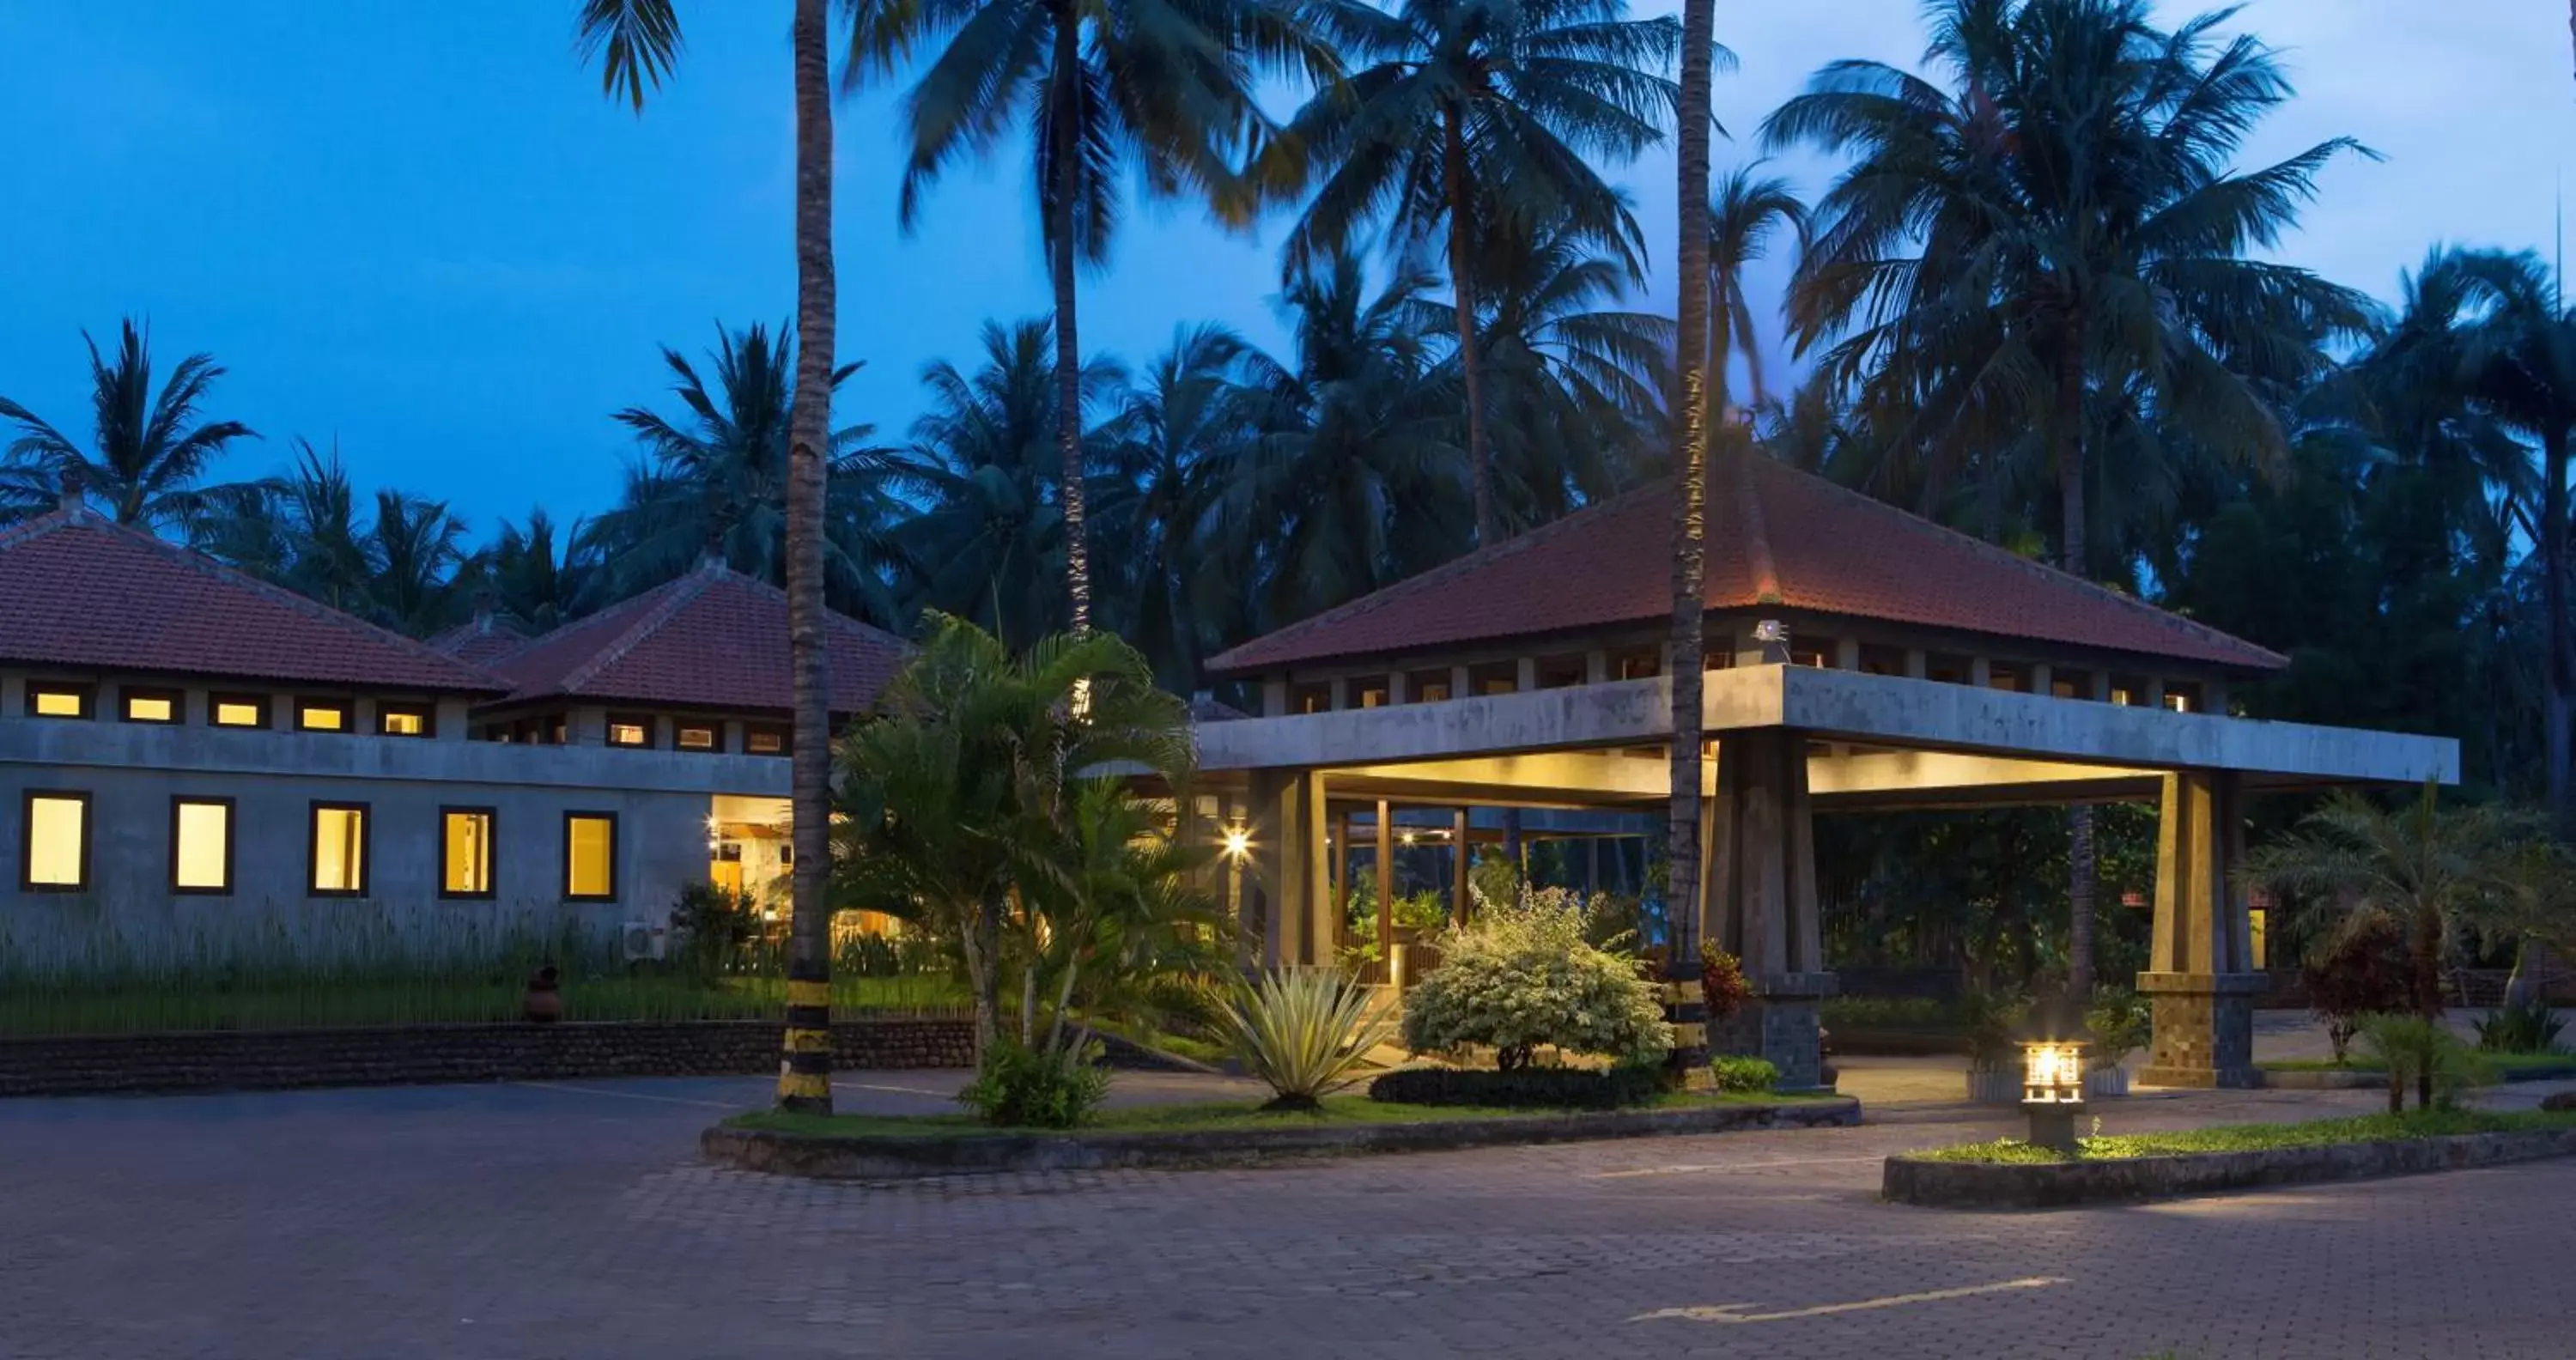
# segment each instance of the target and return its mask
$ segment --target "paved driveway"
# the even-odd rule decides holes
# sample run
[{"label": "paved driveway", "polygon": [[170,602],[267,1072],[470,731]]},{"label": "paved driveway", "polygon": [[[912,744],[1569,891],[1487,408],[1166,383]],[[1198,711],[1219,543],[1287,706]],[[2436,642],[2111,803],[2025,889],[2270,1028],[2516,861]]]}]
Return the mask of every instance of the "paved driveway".
[{"label": "paved driveway", "polygon": [[[760,1080],[680,1080],[145,1099],[0,1102],[0,1355],[15,1357],[984,1357],[1595,1356],[1936,1357],[2538,1357],[2576,1354],[2564,1295],[2576,1161],[2129,1209],[1969,1216],[1875,1204],[1877,1160],[1887,1152],[2004,1128],[1974,1111],[1915,1106],[1867,1127],[1381,1158],[1259,1171],[965,1179],[892,1188],[830,1186],[716,1170],[692,1155],[699,1127],[766,1094]],[[2369,1108],[2371,1093],[2253,1093],[2131,1101],[2110,1112],[2117,1128]],[[953,1073],[849,1077],[845,1105],[937,1108]],[[1128,1099],[1198,1091],[1187,1079],[1123,1077]]]}]

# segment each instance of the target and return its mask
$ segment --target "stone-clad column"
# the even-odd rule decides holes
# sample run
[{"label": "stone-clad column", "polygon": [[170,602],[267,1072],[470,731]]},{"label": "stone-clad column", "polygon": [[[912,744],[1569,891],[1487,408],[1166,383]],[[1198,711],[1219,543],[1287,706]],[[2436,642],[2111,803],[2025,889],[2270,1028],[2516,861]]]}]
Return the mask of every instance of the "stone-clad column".
[{"label": "stone-clad column", "polygon": [[1304,769],[1256,770],[1250,778],[1251,826],[1250,867],[1262,901],[1265,919],[1264,961],[1272,967],[1329,962],[1333,936],[1331,889],[1325,826],[1324,776]]},{"label": "stone-clad column", "polygon": [[2185,1087],[2252,1087],[2260,1083],[2252,1058],[2252,1002],[2268,981],[2252,964],[2250,922],[2244,897],[2231,872],[2244,855],[2240,784],[2233,772],[2192,770],[2165,775],[2161,800],[2159,850],[2150,969],[2138,977],[2138,990],[2152,999],[2153,1035],[2149,1064],[2139,1073],[2143,1084]]},{"label": "stone-clad column", "polygon": [[1706,823],[1703,935],[1738,957],[1756,996],[1733,1017],[1710,1027],[1715,1051],[1764,1056],[1778,1068],[1783,1090],[1813,1089],[1824,1085],[1815,1003],[1835,990],[1822,955],[1805,734],[1788,730],[1731,731],[1719,742],[1716,788]]}]

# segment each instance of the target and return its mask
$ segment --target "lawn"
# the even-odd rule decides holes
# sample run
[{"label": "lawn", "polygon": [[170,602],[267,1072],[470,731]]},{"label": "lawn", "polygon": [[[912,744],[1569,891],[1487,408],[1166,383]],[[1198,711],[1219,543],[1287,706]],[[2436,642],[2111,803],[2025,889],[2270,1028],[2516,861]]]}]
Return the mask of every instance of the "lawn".
[{"label": "lawn", "polygon": [[[1522,1117],[1574,1111],[1410,1104],[1374,1101],[1362,1095],[1326,1096],[1321,1113],[1265,1111],[1244,1102],[1215,1102],[1127,1107],[1104,1110],[1076,1132],[1189,1132],[1437,1122]],[[852,1138],[941,1138],[996,1134],[1059,1134],[1067,1130],[992,1127],[965,1113],[909,1116],[844,1115],[816,1116],[756,1110],[725,1121],[729,1127],[810,1136]],[[1691,1092],[1665,1094],[1643,1105],[1624,1107],[1632,1111],[1668,1110],[1742,1104],[1765,1104],[1828,1098],[1819,1096],[1778,1096]]]},{"label": "lawn", "polygon": [[[2230,1125],[2180,1131],[2082,1138],[2082,1160],[2115,1160],[2191,1153],[2257,1151],[2481,1133],[2576,1128],[2576,1113],[2431,1110],[2286,1123]],[[2069,1161],[2064,1155],[2014,1139],[1943,1147],[1905,1155],[1935,1161],[2017,1164],[2043,1164]]]},{"label": "lawn", "polygon": [[[58,1036],[225,1030],[250,1030],[503,1021],[521,1017],[524,978],[478,972],[446,975],[297,979],[264,977],[234,984],[198,979],[128,985],[0,981],[0,1036]],[[784,1013],[785,982],[775,977],[706,978],[641,973],[564,979],[565,1019],[578,1021],[776,1019]],[[834,1012],[845,1015],[956,1014],[969,1004],[962,987],[942,976],[842,977],[833,982]]]},{"label": "lawn", "polygon": [[[2479,1060],[2494,1067],[2503,1075],[2526,1072],[2576,1071],[2576,1052],[2502,1053],[2479,1051],[2476,1056]],[[2384,1064],[2365,1057],[2356,1057],[2341,1063],[2326,1059],[2266,1060],[2256,1065],[2263,1070],[2287,1072],[2384,1072]]]}]

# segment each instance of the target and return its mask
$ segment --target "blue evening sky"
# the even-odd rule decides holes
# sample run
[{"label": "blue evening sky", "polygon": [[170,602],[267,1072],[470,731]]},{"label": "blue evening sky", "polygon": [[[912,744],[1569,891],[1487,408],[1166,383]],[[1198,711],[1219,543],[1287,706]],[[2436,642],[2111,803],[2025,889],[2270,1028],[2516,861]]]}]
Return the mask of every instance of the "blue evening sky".
[{"label": "blue evening sky", "polygon": [[[283,466],[293,434],[340,447],[360,479],[449,498],[481,533],[541,502],[563,519],[603,507],[628,446],[607,413],[662,394],[658,344],[704,349],[721,321],[779,320],[791,311],[790,116],[783,2],[682,0],[688,45],[678,77],[641,118],[605,101],[569,44],[574,0],[446,0],[434,5],[287,0],[0,0],[0,390],[82,437],[89,424],[79,330],[110,335],[121,313],[148,315],[161,361],[207,349],[229,368],[211,413],[245,420],[265,434],[217,475],[254,476]],[[2263,129],[2251,154],[2273,158],[2338,132],[2358,136],[2389,159],[2331,168],[2305,230],[2279,253],[2385,297],[2434,239],[2547,247],[2576,104],[2565,9],[2541,0],[2256,0],[2240,21],[2286,49],[2303,95]],[[841,105],[837,173],[842,357],[868,361],[838,413],[899,434],[919,408],[918,372],[934,357],[970,358],[983,320],[1037,314],[1047,303],[1018,151],[940,184],[910,237],[894,219],[900,162],[890,98]],[[1189,207],[1136,208],[1111,270],[1086,282],[1085,345],[1141,362],[1184,320],[1220,319],[1275,347],[1275,225],[1256,238],[1222,236]],[[1719,87],[1721,168],[1744,156],[1758,119],[1826,60],[1851,55],[1910,62],[1922,45],[1914,0],[1770,0],[1720,4],[1720,34],[1743,62]],[[1671,161],[1659,156],[1622,171],[1659,246],[1671,237]],[[1830,167],[1794,158],[1783,165],[1812,193]],[[1645,305],[1670,310],[1664,280]]]}]

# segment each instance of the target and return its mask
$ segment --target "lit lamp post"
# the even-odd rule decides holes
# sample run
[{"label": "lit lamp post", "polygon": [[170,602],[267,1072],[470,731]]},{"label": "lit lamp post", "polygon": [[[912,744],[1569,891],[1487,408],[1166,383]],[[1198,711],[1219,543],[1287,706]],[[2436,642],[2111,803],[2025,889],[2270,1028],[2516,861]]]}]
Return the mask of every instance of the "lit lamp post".
[{"label": "lit lamp post", "polygon": [[2071,1040],[2036,1040],[2023,1043],[2025,1066],[2022,1102],[2030,1121],[2029,1143],[2073,1157],[2078,1151],[2075,1121],[2085,1110],[2083,1043]]}]

